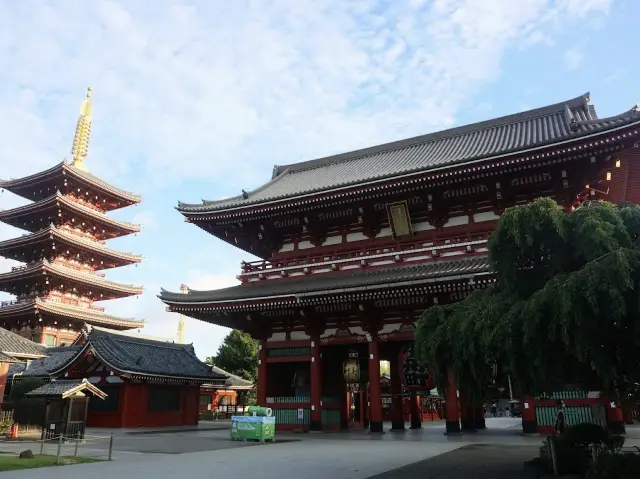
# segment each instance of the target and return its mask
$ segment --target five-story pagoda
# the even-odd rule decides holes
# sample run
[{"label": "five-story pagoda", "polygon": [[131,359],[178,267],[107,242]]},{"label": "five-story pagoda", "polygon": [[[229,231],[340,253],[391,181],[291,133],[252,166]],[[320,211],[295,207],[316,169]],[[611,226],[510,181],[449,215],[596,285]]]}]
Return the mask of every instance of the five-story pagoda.
[{"label": "five-story pagoda", "polygon": [[72,148],[72,160],[70,164],[64,161],[45,171],[18,179],[0,180],[0,187],[33,202],[24,206],[0,211],[0,222],[28,231],[23,236],[0,242],[0,256],[24,263],[0,275],[0,290],[16,296],[15,300],[0,303],[0,326],[36,341],[49,346],[71,344],[85,323],[121,330],[143,327],[143,321],[106,315],[103,307],[95,306],[94,302],[142,294],[142,287],[107,280],[102,270],[140,262],[141,256],[112,250],[106,246],[106,240],[138,232],[140,226],[108,218],[107,212],[139,203],[140,197],[109,185],[87,172],[84,162],[88,152],[92,115],[91,88],[82,104]]}]

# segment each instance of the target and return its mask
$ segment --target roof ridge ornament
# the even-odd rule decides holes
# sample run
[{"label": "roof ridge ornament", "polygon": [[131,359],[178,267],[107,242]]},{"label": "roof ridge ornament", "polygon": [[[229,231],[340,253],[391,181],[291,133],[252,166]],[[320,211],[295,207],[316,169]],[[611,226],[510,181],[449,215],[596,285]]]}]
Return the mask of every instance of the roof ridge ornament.
[{"label": "roof ridge ornament", "polygon": [[80,115],[78,118],[71,152],[72,154],[72,160],[71,165],[83,171],[87,171],[84,160],[88,154],[88,150],[91,132],[92,118],[92,104],[91,100],[92,94],[92,88],[88,86],[86,97],[81,104],[80,111]]}]

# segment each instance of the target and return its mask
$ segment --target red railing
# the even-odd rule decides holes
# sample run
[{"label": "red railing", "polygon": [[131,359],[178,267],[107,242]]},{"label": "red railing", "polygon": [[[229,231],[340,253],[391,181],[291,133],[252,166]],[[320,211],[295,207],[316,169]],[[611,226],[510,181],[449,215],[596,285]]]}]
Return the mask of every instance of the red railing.
[{"label": "red railing", "polygon": [[81,204],[86,207],[90,208],[96,211],[101,213],[105,213],[105,210],[102,209],[98,207],[94,204],[88,201],[81,197],[72,194],[68,194],[67,197]]},{"label": "red railing", "polygon": [[104,312],[104,307],[94,306],[87,301],[88,300],[83,300],[74,298],[70,298],[55,296],[49,296],[42,299],[48,302],[66,304],[81,308],[89,309],[101,312]]},{"label": "red railing", "polygon": [[243,274],[297,266],[308,266],[320,263],[352,259],[356,260],[366,256],[399,253],[409,253],[414,250],[437,247],[454,247],[458,244],[472,241],[487,240],[493,230],[489,230],[463,234],[451,237],[433,240],[423,239],[408,243],[399,243],[361,248],[355,248],[351,250],[331,251],[277,261],[261,260],[241,263],[241,273]]}]

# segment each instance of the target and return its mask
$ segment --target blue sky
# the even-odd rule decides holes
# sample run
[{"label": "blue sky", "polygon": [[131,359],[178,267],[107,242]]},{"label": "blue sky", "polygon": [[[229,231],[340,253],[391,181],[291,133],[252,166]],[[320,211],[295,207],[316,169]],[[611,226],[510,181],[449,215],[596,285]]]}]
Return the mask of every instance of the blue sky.
[{"label": "blue sky", "polygon": [[[174,208],[178,200],[217,199],[255,188],[270,178],[272,167],[381,143],[569,99],[589,91],[601,117],[621,113],[640,101],[636,30],[640,3],[634,0],[247,0],[119,1],[0,1],[0,177],[18,177],[44,169],[68,157],[79,106],[88,85],[94,88],[93,135],[87,165],[93,173],[118,186],[143,195],[143,204],[117,212],[119,218],[144,224],[141,234],[112,241],[113,248],[145,254],[143,264],[107,272],[110,279],[146,285],[144,296],[110,302],[106,307],[115,314],[145,318],[145,334],[174,338],[178,321],[155,296],[162,286],[176,291],[183,282],[198,290],[235,285],[240,261],[253,259],[183,221]],[[214,354],[226,330],[189,319],[185,336],[202,358]],[[0,197],[0,208],[11,208],[23,202],[5,191]],[[0,240],[20,234],[17,230],[1,226]],[[0,272],[12,265],[0,259]]]}]

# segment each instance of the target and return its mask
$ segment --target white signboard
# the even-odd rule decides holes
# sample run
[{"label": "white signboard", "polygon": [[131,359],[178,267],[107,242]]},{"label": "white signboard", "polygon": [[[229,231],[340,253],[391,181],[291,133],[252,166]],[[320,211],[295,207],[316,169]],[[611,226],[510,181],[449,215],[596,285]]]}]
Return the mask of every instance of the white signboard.
[{"label": "white signboard", "polygon": [[298,420],[303,420],[304,418],[304,409],[298,409],[297,412]]}]

